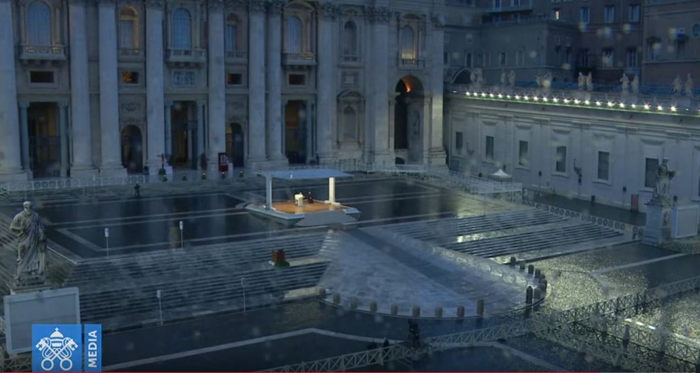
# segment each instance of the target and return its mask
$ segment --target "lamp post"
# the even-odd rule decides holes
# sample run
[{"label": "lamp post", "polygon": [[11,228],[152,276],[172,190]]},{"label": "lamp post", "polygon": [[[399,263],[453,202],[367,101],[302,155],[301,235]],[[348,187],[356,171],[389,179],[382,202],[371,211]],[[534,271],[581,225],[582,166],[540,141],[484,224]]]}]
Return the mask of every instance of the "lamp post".
[{"label": "lamp post", "polygon": [[246,302],[245,283],[245,277],[241,277],[241,279],[240,280],[243,293],[243,311],[245,314],[246,310]]},{"label": "lamp post", "polygon": [[109,249],[109,228],[105,227],[104,230],[104,232],[105,244],[107,252],[107,256],[109,259],[110,254]]},{"label": "lamp post", "polygon": [[184,237],[183,232],[184,226],[183,221],[179,221],[180,238],[181,248],[182,249],[184,249]]},{"label": "lamp post", "polygon": [[161,294],[161,290],[159,289],[157,289],[156,294],[156,298],[158,299],[159,313],[159,318],[160,326],[163,326],[163,315],[162,311]]}]

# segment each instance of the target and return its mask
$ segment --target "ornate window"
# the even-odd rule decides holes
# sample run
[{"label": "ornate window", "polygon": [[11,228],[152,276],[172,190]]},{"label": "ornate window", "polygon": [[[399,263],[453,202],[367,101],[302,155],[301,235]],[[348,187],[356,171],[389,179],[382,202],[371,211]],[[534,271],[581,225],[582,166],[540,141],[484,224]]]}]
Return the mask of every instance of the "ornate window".
[{"label": "ornate window", "polygon": [[354,61],[358,59],[359,55],[358,36],[358,31],[356,23],[351,20],[345,23],[343,28],[343,32],[342,47],[343,56],[346,60],[350,60]]},{"label": "ornate window", "polygon": [[357,140],[357,114],[355,109],[351,106],[346,106],[343,111],[343,115],[341,137],[341,141],[346,142],[351,142]]},{"label": "ornate window", "polygon": [[299,17],[295,16],[291,16],[286,19],[285,38],[285,52],[290,53],[297,54],[302,52],[303,46],[303,22]]},{"label": "ornate window", "polygon": [[173,12],[172,35],[172,48],[178,50],[192,50],[192,20],[190,12],[184,8],[178,8]]},{"label": "ornate window", "polygon": [[135,9],[131,7],[123,7],[119,13],[119,47],[122,49],[139,49],[138,26],[138,15]]},{"label": "ornate window", "polygon": [[50,6],[43,1],[37,0],[30,3],[27,8],[26,17],[27,39],[27,44],[34,46],[48,46],[52,45],[52,19]]},{"label": "ornate window", "polygon": [[400,33],[400,47],[401,59],[407,61],[412,61],[417,59],[417,47],[416,34],[414,30],[411,26],[406,25],[401,28]]},{"label": "ornate window", "polygon": [[240,50],[239,42],[240,22],[238,18],[235,14],[232,14],[227,17],[226,21],[225,30],[225,50],[228,55],[235,56]]}]

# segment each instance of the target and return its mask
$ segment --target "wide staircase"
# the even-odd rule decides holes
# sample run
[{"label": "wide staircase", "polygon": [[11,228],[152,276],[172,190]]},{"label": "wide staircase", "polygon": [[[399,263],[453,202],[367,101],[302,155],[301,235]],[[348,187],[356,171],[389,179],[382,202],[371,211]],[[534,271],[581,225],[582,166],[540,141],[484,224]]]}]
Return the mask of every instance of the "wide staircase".
[{"label": "wide staircase", "polygon": [[[80,287],[81,316],[82,322],[100,322],[106,328],[117,328],[159,321],[161,312],[164,320],[184,318],[207,313],[237,310],[247,307],[252,307],[283,301],[290,292],[316,287],[328,264],[316,257],[326,237],[325,233],[300,234],[210,246],[204,246],[84,261],[76,266],[65,286]],[[276,268],[269,264],[272,250],[284,249],[291,266],[286,268]]]},{"label": "wide staircase", "polygon": [[616,238],[622,238],[623,234],[619,231],[569,218],[554,215],[538,209],[525,209],[468,217],[442,219],[424,222],[411,222],[391,225],[384,227],[393,232],[439,245],[448,249],[488,258],[556,248],[564,248]]}]

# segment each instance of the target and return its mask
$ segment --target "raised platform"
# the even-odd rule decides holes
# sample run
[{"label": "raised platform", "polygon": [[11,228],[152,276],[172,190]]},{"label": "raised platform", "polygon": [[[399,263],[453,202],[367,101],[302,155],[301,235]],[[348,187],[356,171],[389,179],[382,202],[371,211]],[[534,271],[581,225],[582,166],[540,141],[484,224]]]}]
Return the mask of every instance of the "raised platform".
[{"label": "raised platform", "polygon": [[354,222],[360,211],[355,208],[336,203],[332,203],[328,201],[315,201],[311,203],[306,202],[303,206],[297,206],[295,202],[291,201],[282,201],[280,202],[274,202],[271,209],[267,209],[266,206],[250,204],[246,206],[247,210],[259,216],[263,216],[288,225],[293,225],[318,226],[340,224]]}]

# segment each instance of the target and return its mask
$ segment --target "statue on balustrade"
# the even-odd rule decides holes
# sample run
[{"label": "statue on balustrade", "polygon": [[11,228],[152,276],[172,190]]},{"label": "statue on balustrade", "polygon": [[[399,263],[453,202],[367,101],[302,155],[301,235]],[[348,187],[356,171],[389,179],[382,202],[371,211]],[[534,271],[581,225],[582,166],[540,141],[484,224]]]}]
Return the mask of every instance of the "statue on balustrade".
[{"label": "statue on balustrade", "polygon": [[509,74],[508,75],[508,83],[510,87],[514,87],[515,86],[516,78],[516,74],[514,70],[510,70]]},{"label": "statue on balustrade", "polygon": [[580,91],[584,91],[586,87],[586,76],[584,76],[582,72],[579,72],[578,75],[578,90]]},{"label": "statue on balustrade", "polygon": [[683,86],[682,81],[679,75],[677,75],[673,81],[673,95],[676,96],[680,96],[682,92]]},{"label": "statue on balustrade", "polygon": [[654,192],[655,196],[658,196],[663,198],[668,199],[670,195],[670,183],[671,179],[675,176],[675,171],[669,169],[667,160],[663,160],[661,164],[657,168],[656,186]]},{"label": "statue on balustrade", "polygon": [[591,73],[590,71],[586,77],[586,90],[589,91],[593,91],[593,80],[592,71]]},{"label": "statue on balustrade", "polygon": [[10,230],[17,234],[17,265],[15,279],[15,283],[11,288],[33,285],[43,284],[45,279],[46,257],[46,238],[40,216],[32,209],[32,203],[27,201],[23,203],[23,211],[15,215],[10,225]]},{"label": "statue on balustrade", "polygon": [[687,77],[685,84],[685,93],[687,97],[692,98],[693,98],[694,94],[694,83],[692,77],[690,73],[689,74],[688,72]]},{"label": "statue on balustrade", "polygon": [[635,74],[635,75],[631,83],[632,94],[637,95],[639,94],[639,76]]},{"label": "statue on balustrade", "polygon": [[621,84],[621,91],[622,95],[625,95],[629,93],[629,89],[630,83],[629,77],[627,76],[624,72],[620,80]]}]

